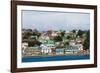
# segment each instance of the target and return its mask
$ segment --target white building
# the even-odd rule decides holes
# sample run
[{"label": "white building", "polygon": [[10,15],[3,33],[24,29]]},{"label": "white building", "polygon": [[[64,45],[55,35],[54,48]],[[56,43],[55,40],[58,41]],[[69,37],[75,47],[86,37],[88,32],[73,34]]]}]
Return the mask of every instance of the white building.
[{"label": "white building", "polygon": [[64,49],[62,48],[57,48],[56,51],[56,55],[63,55],[64,53]]},{"label": "white building", "polygon": [[51,36],[55,37],[56,36],[58,35],[57,32],[52,32]]},{"label": "white building", "polygon": [[81,44],[77,44],[78,50],[81,50],[79,51],[83,50],[83,45]]},{"label": "white building", "polygon": [[80,40],[76,42],[77,41],[71,40],[69,44],[72,46],[75,46],[79,49],[77,50],[81,50],[79,51],[83,50],[83,45],[82,45]]},{"label": "white building", "polygon": [[41,49],[41,52],[44,53],[51,53],[52,49],[51,51],[51,47],[50,49],[46,44],[42,44],[40,45]]},{"label": "white building", "polygon": [[68,43],[72,46],[73,46],[77,43],[73,40],[72,40]]},{"label": "white building", "polygon": [[29,44],[25,42],[23,43],[22,44],[22,53],[25,53],[25,49],[27,49],[28,45]]}]

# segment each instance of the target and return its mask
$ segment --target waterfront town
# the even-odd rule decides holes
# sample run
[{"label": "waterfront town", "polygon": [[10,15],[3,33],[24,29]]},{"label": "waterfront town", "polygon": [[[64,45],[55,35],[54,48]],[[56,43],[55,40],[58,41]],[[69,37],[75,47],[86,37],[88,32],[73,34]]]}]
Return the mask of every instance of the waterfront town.
[{"label": "waterfront town", "polygon": [[33,57],[37,56],[41,57],[50,56],[54,56],[69,55],[89,55],[89,46],[90,42],[89,41],[89,37],[90,31],[88,30],[74,30],[70,31],[60,30],[55,31],[57,30],[40,31],[39,31],[36,29],[22,29],[22,57],[28,57],[32,56]]}]

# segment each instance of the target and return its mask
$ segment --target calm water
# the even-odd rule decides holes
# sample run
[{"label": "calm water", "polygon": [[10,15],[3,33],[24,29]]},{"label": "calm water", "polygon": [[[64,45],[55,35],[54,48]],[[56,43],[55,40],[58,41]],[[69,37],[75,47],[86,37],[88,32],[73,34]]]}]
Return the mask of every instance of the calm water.
[{"label": "calm water", "polygon": [[90,56],[88,55],[83,55],[79,56],[55,56],[51,57],[53,56],[47,57],[26,57],[22,58],[22,62],[40,62],[43,61],[41,62],[46,61],[57,61],[70,60],[81,60],[90,59]]}]

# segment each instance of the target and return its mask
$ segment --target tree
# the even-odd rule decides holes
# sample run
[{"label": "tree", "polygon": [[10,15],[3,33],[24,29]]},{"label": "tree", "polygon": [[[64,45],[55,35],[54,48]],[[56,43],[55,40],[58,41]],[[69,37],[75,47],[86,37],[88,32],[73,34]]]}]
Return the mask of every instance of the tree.
[{"label": "tree", "polygon": [[51,35],[52,34],[52,30],[48,30],[47,33],[49,35]]},{"label": "tree", "polygon": [[86,38],[83,44],[83,46],[85,50],[89,49],[90,43],[90,38],[89,40],[90,36],[90,32],[89,29],[86,33]]},{"label": "tree", "polygon": [[27,29],[28,32],[32,32],[32,29]]},{"label": "tree", "polygon": [[85,32],[81,30],[79,30],[76,36],[82,37],[83,33]]},{"label": "tree", "polygon": [[28,41],[28,46],[31,47],[36,46],[34,45],[40,46],[41,44],[41,42],[37,41]]},{"label": "tree", "polygon": [[64,37],[65,33],[65,31],[61,31],[61,36]]},{"label": "tree", "polygon": [[41,35],[41,33],[36,29],[34,29],[32,33],[33,37],[34,36],[40,37]]},{"label": "tree", "polygon": [[32,35],[37,35],[39,33],[37,29],[35,29],[32,31]]},{"label": "tree", "polygon": [[37,36],[40,37],[41,35],[41,33],[37,33]]},{"label": "tree", "polygon": [[30,32],[25,32],[24,34],[23,32],[22,39],[27,39],[33,34]]},{"label": "tree", "polygon": [[67,36],[66,39],[71,39],[71,36]]},{"label": "tree", "polygon": [[73,33],[76,33],[76,30],[72,30]]},{"label": "tree", "polygon": [[55,42],[59,42],[62,41],[62,37],[60,36],[56,36],[54,39]]}]

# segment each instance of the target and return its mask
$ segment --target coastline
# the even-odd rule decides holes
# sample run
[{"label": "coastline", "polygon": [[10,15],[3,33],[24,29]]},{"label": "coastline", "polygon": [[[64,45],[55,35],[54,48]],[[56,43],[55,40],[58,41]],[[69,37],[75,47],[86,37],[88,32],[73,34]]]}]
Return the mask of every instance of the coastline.
[{"label": "coastline", "polygon": [[25,56],[21,58],[28,57],[34,57],[32,58],[39,57],[53,57],[60,56],[58,57],[65,56],[79,56],[86,55],[90,55],[88,54],[69,54],[65,55],[50,55],[40,56],[42,55],[34,56]]},{"label": "coastline", "polygon": [[89,55],[90,54],[89,51],[81,51],[81,52],[70,54],[66,53],[68,54],[64,54],[60,55],[62,54],[56,55],[57,54],[46,55],[42,55],[41,54],[39,55],[32,56],[34,55],[27,56],[29,55],[25,56],[21,56],[24,58],[25,57],[34,57],[32,58],[37,57],[49,57],[62,56],[76,56]]}]

